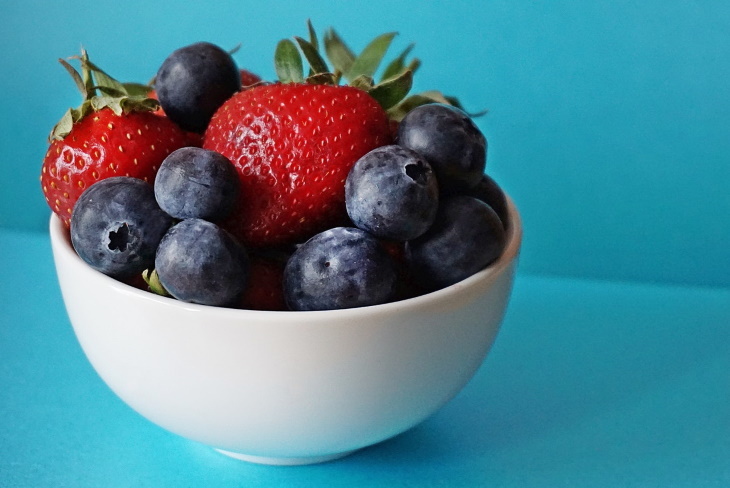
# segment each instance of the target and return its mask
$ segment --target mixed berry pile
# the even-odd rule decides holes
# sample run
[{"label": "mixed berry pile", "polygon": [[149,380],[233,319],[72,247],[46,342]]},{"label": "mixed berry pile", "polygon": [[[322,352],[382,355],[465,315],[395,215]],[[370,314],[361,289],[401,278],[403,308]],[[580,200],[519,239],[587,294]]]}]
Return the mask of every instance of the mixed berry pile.
[{"label": "mixed berry pile", "polygon": [[80,72],[62,60],[83,95],[83,105],[67,112],[51,133],[51,143],[42,165],[41,184],[49,206],[69,228],[71,243],[80,257],[96,270],[135,286],[191,303],[263,310],[327,310],[380,304],[424,294],[454,284],[489,266],[503,252],[508,224],[504,192],[485,172],[487,140],[455,98],[433,91],[409,95],[418,60],[407,61],[411,46],[384,67],[377,83],[374,77],[395,34],[380,35],[356,56],[333,29],[326,32],[321,45],[310,23],[308,39],[283,40],[276,46],[275,63],[278,81],[268,82],[237,65],[230,53],[210,43],[197,43],[176,50],[163,61],[151,85],[118,82],[90,61],[85,51],[78,58]]}]

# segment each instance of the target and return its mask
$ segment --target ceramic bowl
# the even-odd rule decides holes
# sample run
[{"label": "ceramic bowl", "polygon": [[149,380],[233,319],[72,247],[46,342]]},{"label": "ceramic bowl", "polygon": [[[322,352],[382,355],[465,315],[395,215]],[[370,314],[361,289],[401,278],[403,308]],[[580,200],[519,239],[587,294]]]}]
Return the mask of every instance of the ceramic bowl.
[{"label": "ceramic bowl", "polygon": [[522,237],[521,221],[513,203],[508,201],[510,220],[507,246],[502,256],[490,267],[450,287],[415,298],[382,305],[343,310],[302,312],[263,312],[187,304],[128,286],[90,268],[74,253],[66,229],[54,215],[50,222],[50,235],[57,274],[69,318],[82,349],[101,378],[129,406],[160,427],[240,459],[265,464],[306,464],[331,460],[403,432],[426,419],[456,395],[479,368],[495,338],[508,303]]}]

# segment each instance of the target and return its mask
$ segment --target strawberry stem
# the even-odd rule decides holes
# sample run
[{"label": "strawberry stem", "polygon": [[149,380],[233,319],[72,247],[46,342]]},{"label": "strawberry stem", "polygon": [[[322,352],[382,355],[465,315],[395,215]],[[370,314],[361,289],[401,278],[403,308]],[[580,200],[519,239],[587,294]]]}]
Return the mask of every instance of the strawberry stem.
[{"label": "strawberry stem", "polygon": [[135,111],[154,111],[159,107],[159,103],[155,100],[148,97],[149,87],[138,83],[121,83],[109,75],[90,61],[86,50],[82,49],[81,55],[68,58],[70,60],[76,60],[80,62],[80,74],[67,60],[59,59],[61,64],[71,76],[82,95],[82,104],[76,108],[69,108],[62,118],[54,127],[48,140],[62,139],[71,132],[73,125],[91,113],[108,108],[118,115]]},{"label": "strawberry stem", "polygon": [[[431,103],[441,103],[463,108],[456,98],[433,90],[408,96],[413,84],[413,76],[421,63],[418,58],[407,60],[415,44],[410,44],[396,57],[383,68],[378,84],[373,79],[394,39],[397,34],[393,32],[381,34],[368,43],[358,56],[353,52],[333,28],[325,30],[323,41],[326,60],[320,54],[318,38],[310,20],[308,20],[309,41],[297,36],[293,38],[296,43],[286,38],[278,43],[275,55],[275,69],[281,83],[301,83],[338,85],[343,77],[348,81],[349,85],[367,92],[387,111],[391,119],[398,121],[402,119],[407,112],[420,105]],[[302,53],[309,65],[309,74],[305,79]],[[485,112],[469,114],[473,117],[483,115]],[[327,60],[333,68],[328,67]]]}]

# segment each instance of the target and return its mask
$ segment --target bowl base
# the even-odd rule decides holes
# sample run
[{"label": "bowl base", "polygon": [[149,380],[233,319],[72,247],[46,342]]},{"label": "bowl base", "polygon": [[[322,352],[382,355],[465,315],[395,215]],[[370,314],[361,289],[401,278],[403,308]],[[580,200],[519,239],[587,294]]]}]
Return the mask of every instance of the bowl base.
[{"label": "bowl base", "polygon": [[347,456],[356,450],[351,450],[343,452],[319,456],[301,457],[272,457],[251,455],[229,451],[220,449],[215,450],[227,456],[244,461],[257,464],[284,466],[289,466],[304,465],[322,463],[338,459]]}]

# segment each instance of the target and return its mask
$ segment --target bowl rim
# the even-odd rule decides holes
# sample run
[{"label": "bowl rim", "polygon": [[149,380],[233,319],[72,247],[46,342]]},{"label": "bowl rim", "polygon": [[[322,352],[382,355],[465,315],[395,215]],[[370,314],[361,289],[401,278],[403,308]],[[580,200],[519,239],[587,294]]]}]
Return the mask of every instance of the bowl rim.
[{"label": "bowl rim", "polygon": [[54,254],[54,261],[59,258],[70,262],[78,272],[77,279],[82,282],[90,282],[94,280],[101,285],[110,287],[116,292],[143,300],[155,302],[164,307],[181,308],[192,312],[213,314],[214,317],[226,316],[230,318],[258,320],[270,319],[279,322],[287,322],[305,320],[331,319],[336,316],[338,320],[383,314],[399,313],[407,309],[418,308],[424,304],[442,300],[447,303],[457,295],[480,283],[495,280],[518,257],[521,247],[523,231],[521,217],[517,208],[510,196],[505,194],[509,222],[506,228],[507,239],[505,247],[500,257],[486,268],[459,282],[438,290],[414,297],[382,304],[343,309],[308,311],[268,311],[244,309],[189,303],[136,288],[104,274],[87,265],[78,255],[73,248],[68,231],[56,213],[51,213],[49,228],[50,239]]}]

